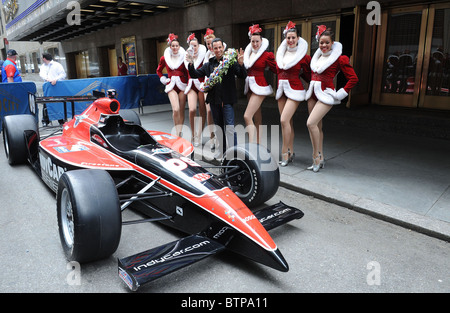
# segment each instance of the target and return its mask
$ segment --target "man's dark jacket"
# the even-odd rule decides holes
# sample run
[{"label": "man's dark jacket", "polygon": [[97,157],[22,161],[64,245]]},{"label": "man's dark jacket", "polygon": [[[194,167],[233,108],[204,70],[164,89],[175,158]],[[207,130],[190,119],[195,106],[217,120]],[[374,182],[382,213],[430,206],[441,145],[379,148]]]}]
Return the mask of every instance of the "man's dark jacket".
[{"label": "man's dark jacket", "polygon": [[[228,104],[233,104],[237,102],[235,75],[240,78],[244,78],[248,75],[244,66],[240,66],[237,60],[228,70],[227,74],[222,77],[222,82],[215,85],[212,89],[208,91],[206,102],[213,105]],[[194,68],[193,64],[189,64],[188,69],[189,69],[189,73],[192,78],[196,78],[209,77],[209,76],[219,64],[219,62],[214,55],[214,57],[210,58],[208,63],[204,63],[202,67],[197,70]]]}]

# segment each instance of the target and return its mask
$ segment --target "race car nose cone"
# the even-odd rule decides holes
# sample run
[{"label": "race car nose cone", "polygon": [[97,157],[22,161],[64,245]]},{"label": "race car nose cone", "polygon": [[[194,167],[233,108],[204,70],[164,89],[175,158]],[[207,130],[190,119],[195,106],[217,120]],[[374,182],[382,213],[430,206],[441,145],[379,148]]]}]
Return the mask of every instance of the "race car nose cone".
[{"label": "race car nose cone", "polygon": [[289,270],[289,266],[288,264],[279,250],[278,248],[277,250],[273,251],[273,252],[272,256],[275,262],[272,266],[275,269],[279,270],[283,272],[288,272]]}]

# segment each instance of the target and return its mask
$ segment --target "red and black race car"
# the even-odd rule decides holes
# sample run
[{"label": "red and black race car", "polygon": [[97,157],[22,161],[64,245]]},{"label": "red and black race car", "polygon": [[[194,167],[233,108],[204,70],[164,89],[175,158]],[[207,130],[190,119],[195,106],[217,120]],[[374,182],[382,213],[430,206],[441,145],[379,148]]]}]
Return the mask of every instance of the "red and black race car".
[{"label": "red and black race car", "polygon": [[[279,167],[266,149],[255,144],[240,145],[230,148],[225,154],[219,166],[202,166],[192,159],[193,145],[182,138],[158,131],[148,131],[140,125],[139,116],[132,110],[120,110],[120,104],[114,97],[115,92],[110,90],[107,97],[98,98],[82,113],[47,135],[48,129],[39,128],[35,115],[17,115],[5,116],[3,122],[3,138],[6,155],[11,165],[29,162],[41,178],[57,195],[57,216],[61,243],[67,258],[72,261],[89,262],[109,257],[115,252],[119,244],[123,225],[157,221],[188,234],[185,238],[118,260],[118,273],[131,290],[135,290],[142,285],[225,249],[230,250],[280,271],[288,271],[288,265],[268,231],[273,228],[303,216],[302,212],[281,202],[253,212],[248,208],[258,206],[274,196],[278,188],[279,180]],[[139,211],[146,217],[141,220],[123,221],[121,212],[128,208]],[[37,112],[36,103],[31,112]]]}]

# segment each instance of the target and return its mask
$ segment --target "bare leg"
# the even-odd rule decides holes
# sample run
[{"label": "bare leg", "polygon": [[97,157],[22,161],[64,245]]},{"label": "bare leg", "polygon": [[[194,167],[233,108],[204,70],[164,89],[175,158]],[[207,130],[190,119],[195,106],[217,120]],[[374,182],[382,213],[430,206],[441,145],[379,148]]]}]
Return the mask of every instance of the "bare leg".
[{"label": "bare leg", "polygon": [[180,112],[180,127],[181,127],[180,132],[181,134],[181,130],[184,123],[185,117],[185,112],[186,96],[184,93],[184,91],[182,91],[178,93],[179,102]]},{"label": "bare leg", "polygon": [[293,150],[293,145],[294,131],[292,118],[299,105],[299,102],[287,98],[283,96],[283,97],[279,99],[278,103],[280,112],[280,120],[282,131],[282,140],[283,138],[282,147],[282,155],[289,157],[288,152]]},{"label": "bare leg", "polygon": [[317,158],[322,151],[323,145],[323,134],[321,134],[322,130],[322,120],[325,115],[329,112],[332,106],[323,103],[319,101],[317,101],[311,110],[310,115],[307,121],[307,125],[310,135],[313,151],[313,158]]},{"label": "bare leg", "polygon": [[256,142],[259,143],[260,141],[260,136],[259,132],[262,121],[261,106],[263,100],[264,100],[265,96],[257,95],[253,93],[250,93],[246,110],[244,114],[244,118],[249,134],[249,142],[255,142],[255,134],[255,132],[257,137]]},{"label": "bare leg", "polygon": [[184,93],[180,92],[182,96],[178,94],[175,90],[171,90],[168,94],[172,109],[172,115],[175,128],[177,137],[178,136],[182,135],[181,134],[182,127],[184,122],[184,113],[185,101],[185,97]]},{"label": "bare leg", "polygon": [[[319,129],[320,134],[318,148],[318,152],[320,152],[320,160],[323,161],[324,157],[323,142],[324,138],[324,134],[322,128],[323,123],[321,119],[320,121],[317,125]],[[308,103],[308,111],[310,115],[317,101],[316,99],[310,98],[307,103]]]},{"label": "bare leg", "polygon": [[[214,121],[212,115],[211,109],[209,104],[205,102],[206,112],[206,116],[208,128],[210,132],[210,139],[213,139],[215,135],[214,132]],[[208,94],[204,93],[204,99],[206,100],[207,95]]]},{"label": "bare leg", "polygon": [[191,129],[191,139],[193,142],[196,135],[195,119],[197,110],[197,94],[194,90],[190,90],[187,96],[188,100],[189,114],[189,121]]}]

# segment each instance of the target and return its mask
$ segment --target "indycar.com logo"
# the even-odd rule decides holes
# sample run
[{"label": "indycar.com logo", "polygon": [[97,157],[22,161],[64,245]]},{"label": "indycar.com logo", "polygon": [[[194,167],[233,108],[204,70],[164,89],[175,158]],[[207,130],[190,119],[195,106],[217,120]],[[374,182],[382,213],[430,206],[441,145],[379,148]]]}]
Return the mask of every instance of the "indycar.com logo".
[{"label": "indycar.com logo", "polygon": [[172,253],[164,255],[163,257],[157,259],[151,260],[145,263],[138,266],[133,267],[134,272],[138,272],[149,267],[168,261],[173,258],[180,257],[184,255],[186,253],[192,252],[195,250],[210,244],[210,241],[206,240],[202,242],[201,242]]}]

